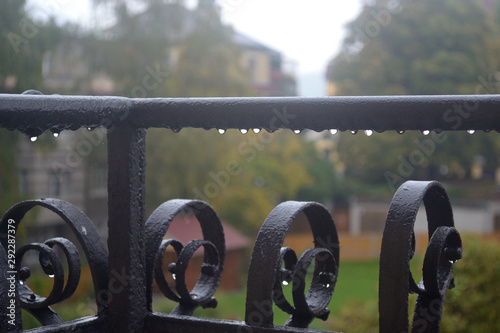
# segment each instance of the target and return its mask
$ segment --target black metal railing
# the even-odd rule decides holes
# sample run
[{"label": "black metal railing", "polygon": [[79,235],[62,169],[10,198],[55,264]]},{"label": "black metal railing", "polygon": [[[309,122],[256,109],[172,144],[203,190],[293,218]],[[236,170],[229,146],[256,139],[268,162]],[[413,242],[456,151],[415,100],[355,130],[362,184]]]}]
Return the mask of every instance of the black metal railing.
[{"label": "black metal railing", "polygon": [[[274,209],[261,227],[254,247],[248,275],[245,322],[190,317],[197,307],[216,307],[213,294],[219,283],[225,256],[224,234],[217,214],[207,203],[193,200],[170,200],[159,206],[147,221],[145,217],[145,134],[147,128],[160,127],[176,130],[186,127],[228,129],[265,129],[270,132],[284,128],[300,131],[304,129],[323,130],[423,131],[464,130],[500,131],[500,95],[460,96],[411,96],[300,98],[255,98],[133,99],[116,97],[64,96],[44,96],[34,90],[21,95],[0,95],[0,127],[35,137],[48,130],[57,133],[64,130],[101,127],[108,128],[108,242],[106,246],[87,216],[71,204],[57,199],[41,199],[21,202],[9,209],[0,221],[0,332],[22,331],[21,307],[31,313],[44,326],[31,332],[304,332],[314,318],[326,319],[330,313],[326,307],[333,295],[339,267],[339,243],[334,221],[324,206],[311,202],[284,202]],[[408,293],[419,294],[412,327],[419,332],[438,332],[446,290],[453,286],[452,266],[461,256],[461,238],[453,226],[452,210],[445,190],[439,183],[408,181],[398,189],[390,207],[383,236],[380,261],[379,306],[381,332],[409,332]],[[34,207],[42,207],[58,214],[75,234],[90,267],[98,315],[65,322],[49,307],[70,297],[78,284],[80,276],[80,261],[78,252],[72,242],[60,237],[21,246],[15,243],[15,233],[25,214]],[[423,281],[417,285],[408,266],[415,249],[414,223],[417,211],[423,200],[428,217],[429,245],[425,255]],[[175,240],[162,240],[172,219],[184,209],[192,210],[200,223],[204,239],[182,244]],[[298,258],[292,248],[281,247],[288,228],[298,213],[304,213],[309,221],[314,238],[314,247]],[[47,298],[37,295],[24,282],[30,277],[29,269],[20,265],[22,257],[29,250],[38,251],[40,264],[45,273],[54,277],[53,289]],[[189,292],[184,281],[187,265],[194,252],[200,247],[204,248],[204,260],[197,285]],[[152,292],[153,278],[165,296],[177,302],[178,306],[169,314],[152,312]],[[163,273],[163,255],[170,245],[179,258],[167,268],[176,278],[175,292],[169,285]],[[274,326],[273,304],[291,316],[284,326]],[[293,305],[285,299],[281,286],[283,281],[293,284]],[[304,276],[314,259],[315,263],[309,290],[305,291]],[[65,254],[69,272],[65,274],[56,247]]]}]

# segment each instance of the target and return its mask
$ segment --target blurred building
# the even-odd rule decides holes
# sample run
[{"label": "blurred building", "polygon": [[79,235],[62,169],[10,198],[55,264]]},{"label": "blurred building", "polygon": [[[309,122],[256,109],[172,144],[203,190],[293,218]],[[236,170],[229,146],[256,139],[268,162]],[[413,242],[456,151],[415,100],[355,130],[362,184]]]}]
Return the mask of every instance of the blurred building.
[{"label": "blurred building", "polygon": [[234,32],[234,41],[242,49],[242,65],[248,71],[251,82],[257,96],[294,96],[297,94],[296,89],[296,82],[293,69],[287,71],[282,54],[239,32]]},{"label": "blurred building", "polygon": [[[96,70],[92,64],[99,58],[99,50],[88,50],[85,39],[73,38],[66,38],[54,49],[47,52],[44,58],[43,67],[44,84],[49,90],[61,93],[69,92],[74,93],[96,95],[109,95],[116,94],[116,83],[104,69]],[[184,40],[202,24],[206,24],[204,17],[209,12],[215,12],[220,21],[219,6],[212,0],[200,1],[199,7],[193,9],[189,9],[179,4],[165,3],[156,5],[149,8],[133,17],[134,25],[134,34],[143,35],[166,42],[165,59],[163,64],[167,70],[173,71],[177,68]],[[279,52],[229,27],[225,27],[231,32],[232,41],[240,51],[240,62],[242,69],[248,73],[248,80],[253,88],[255,96],[296,96],[297,90],[294,65]],[[127,35],[127,27],[117,24],[104,32],[103,36],[111,40],[115,37]],[[107,43],[105,38],[102,42]]]},{"label": "blurred building", "polygon": [[[82,129],[76,132],[64,131],[59,134],[56,140],[56,149],[41,149],[27,137],[22,136],[19,140],[16,158],[19,167],[20,191],[23,197],[30,199],[47,198],[56,198],[69,202],[85,213],[92,221],[103,238],[107,239],[107,167],[105,163],[89,163],[86,157],[97,150],[103,149],[105,130],[100,128],[93,131]],[[36,211],[33,224],[29,226],[35,228],[37,232],[29,232],[28,236],[35,236],[37,241],[44,241],[49,238],[59,236],[75,240],[70,229],[61,218],[49,210],[43,209]]]},{"label": "blurred building", "polygon": [[[102,235],[106,234],[105,222],[107,218],[106,195],[106,186],[107,172],[105,163],[88,163],[88,156],[93,155],[102,143],[104,133],[102,129],[91,131],[82,130],[78,132],[63,131],[55,141],[55,145],[45,154],[38,151],[28,139],[21,138],[18,151],[18,161],[21,168],[21,190],[28,198],[45,197],[56,197],[72,203],[78,207],[100,226]],[[94,66],[100,56],[99,47],[95,46],[91,47],[88,39],[77,37],[63,37],[56,48],[46,52],[42,65],[45,93],[103,95],[116,95],[117,84],[105,69]],[[132,17],[139,35],[155,36],[168,41],[168,47],[165,51],[165,65],[171,69],[177,66],[181,44],[194,30],[207,12],[220,10],[213,0],[200,1],[199,8],[189,9],[179,4],[162,3]],[[248,78],[257,96],[287,96],[296,94],[296,86],[293,71],[286,70],[287,66],[281,53],[260,43],[241,33],[232,31],[233,42],[238,46],[241,55],[240,64],[248,73]],[[49,212],[42,212],[38,219],[41,234],[60,235],[59,231],[65,228],[62,221]],[[111,42],[113,36],[128,33],[123,26],[117,25],[100,34],[99,46],[103,46]],[[105,161],[105,155],[101,160]]]}]

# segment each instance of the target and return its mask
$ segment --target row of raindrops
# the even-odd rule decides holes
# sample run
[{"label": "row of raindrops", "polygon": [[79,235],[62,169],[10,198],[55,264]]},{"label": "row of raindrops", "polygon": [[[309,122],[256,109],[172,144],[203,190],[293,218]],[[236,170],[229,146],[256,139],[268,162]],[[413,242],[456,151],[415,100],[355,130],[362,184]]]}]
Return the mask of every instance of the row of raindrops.
[{"label": "row of raindrops", "polygon": [[[372,136],[374,132],[374,131],[369,129],[367,130],[363,130],[367,137],[368,136]],[[327,131],[334,136],[336,134],[340,131],[337,129],[331,129]],[[217,129],[218,133],[222,135],[226,133],[226,129]],[[429,130],[424,130],[423,129],[422,134],[426,136],[430,134],[432,132]],[[255,128],[251,130],[257,134],[261,132],[261,129],[257,128]],[[240,129],[241,134],[246,134],[250,131],[246,129]],[[358,130],[351,130],[349,131],[352,135],[356,135],[358,132]],[[296,134],[298,134],[302,133],[302,130],[297,129],[292,131]],[[477,131],[473,130],[467,130],[466,132],[471,135],[475,133]],[[397,133],[402,134],[406,133],[405,132],[404,130],[398,130]],[[436,133],[440,133],[443,131],[439,130],[435,130]],[[270,133],[272,133],[275,131],[271,130],[266,130]],[[177,133],[181,130],[174,130],[175,133]],[[486,132],[490,132],[492,130],[483,130]]]},{"label": "row of raindrops", "polygon": [[[58,138],[60,134],[61,130],[51,130],[52,134],[54,138]],[[29,138],[31,142],[36,142],[38,140],[38,136],[36,135],[28,135]],[[91,127],[87,127],[87,130],[90,131],[94,130],[95,129]]]},{"label": "row of raindrops", "polygon": [[[364,131],[365,135],[369,137],[373,135],[374,131],[369,129]],[[341,130],[335,129],[331,129],[327,131],[332,135],[336,134]],[[36,142],[39,137],[35,135],[33,136],[29,136],[31,142]],[[57,138],[61,132],[53,130],[52,133],[53,137]],[[226,129],[217,129],[218,133],[222,135],[226,133]],[[240,134],[247,134],[250,130],[246,129],[240,129]],[[426,136],[432,132],[429,130],[422,130],[422,134]],[[262,130],[258,128],[254,128],[252,131],[256,134],[260,133]],[[174,128],[170,129],[175,133],[179,133],[181,129]],[[352,135],[356,135],[358,132],[358,130],[351,130],[349,131]],[[296,134],[302,133],[302,130],[296,129],[292,131]],[[475,130],[467,130],[466,132],[471,135],[475,133]],[[400,134],[404,134],[406,132],[403,130],[395,131]],[[436,134],[437,133],[443,132],[439,130],[435,130]],[[87,128],[90,132],[95,128]],[[266,130],[270,133],[273,133],[273,130]],[[484,132],[489,132],[492,130],[484,130]],[[500,132],[498,129],[497,132]]]},{"label": "row of raindrops", "polygon": [[[369,130],[364,130],[365,135],[368,136],[372,136],[374,132],[374,130],[368,129]],[[338,134],[339,130],[337,129],[331,129],[327,131],[332,135]],[[226,133],[226,129],[217,129],[218,133],[222,135]],[[423,129],[422,134],[426,136],[430,134],[432,132],[429,130],[424,130]],[[261,132],[261,129],[257,128],[255,128],[251,130],[257,134]],[[246,134],[250,131],[246,129],[240,129],[241,134]],[[349,131],[352,135],[356,135],[358,132],[358,130],[351,130]],[[302,133],[302,130],[301,130],[296,129],[292,131],[296,134],[298,134]],[[475,133],[477,131],[473,130],[467,130],[466,132],[471,135]],[[398,130],[397,133],[402,134],[406,133],[405,132],[404,130]],[[435,130],[436,133],[440,133],[443,131],[439,130]],[[271,130],[266,130],[270,133],[272,133],[275,131]],[[177,133],[181,130],[174,130],[175,133]],[[486,132],[490,132],[492,130],[483,130]]]}]

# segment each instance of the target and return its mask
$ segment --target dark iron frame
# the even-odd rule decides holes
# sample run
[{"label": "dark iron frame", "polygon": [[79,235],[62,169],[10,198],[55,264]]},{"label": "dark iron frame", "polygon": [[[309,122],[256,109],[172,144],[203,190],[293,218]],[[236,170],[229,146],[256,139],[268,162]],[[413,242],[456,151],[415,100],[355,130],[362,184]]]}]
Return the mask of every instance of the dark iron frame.
[{"label": "dark iron frame", "polygon": [[[346,130],[402,131],[411,130],[469,130],[500,131],[500,95],[448,96],[409,96],[298,98],[255,98],[133,99],[118,97],[106,97],[42,95],[34,90],[21,95],[0,95],[0,127],[21,132],[33,138],[48,130],[55,132],[102,126],[108,128],[108,220],[109,236],[107,250],[89,219],[71,204],[55,199],[32,200],[14,205],[0,221],[1,244],[0,251],[0,332],[21,331],[21,307],[27,309],[45,325],[31,332],[304,332],[315,317],[325,319],[328,315],[326,307],[333,293],[339,266],[339,244],[334,222],[326,209],[317,203],[285,202],[276,207],[263,224],[255,245],[249,270],[245,322],[190,317],[196,306],[212,307],[217,305],[212,295],[219,282],[225,254],[224,236],[217,215],[210,206],[200,201],[174,200],[164,203],[146,222],[144,205],[145,183],[145,136],[147,127],[164,127],[176,131],[186,127],[228,129],[265,129],[271,132],[279,129]],[[438,332],[444,296],[448,288],[453,286],[452,266],[461,256],[461,238],[454,228],[451,207],[444,188],[436,182],[406,182],[396,193],[388,214],[381,252],[379,306],[381,332],[408,332],[408,293],[418,293],[413,329],[422,332]],[[48,307],[70,296],[79,279],[78,255],[73,245],[59,238],[18,248],[17,256],[30,249],[40,252],[40,263],[45,272],[56,276],[53,291],[46,299],[36,295],[22,282],[29,277],[29,271],[21,267],[9,268],[9,225],[17,228],[25,213],[34,206],[41,206],[56,212],[75,233],[91,266],[98,311],[96,316],[64,322]],[[408,267],[415,245],[413,230],[416,212],[423,200],[429,223],[429,243],[424,262],[423,281],[417,286]],[[169,224],[179,211],[187,208],[195,212],[203,231],[204,240],[195,240],[185,245],[173,240],[161,241]],[[298,259],[292,249],[282,247],[284,237],[295,216],[302,212],[308,217],[316,245]],[[192,252],[201,246],[205,248],[204,264],[197,287],[189,293],[181,280]],[[153,313],[151,307],[151,285],[154,277],[165,295],[180,304],[171,314]],[[169,245],[178,253],[178,261],[167,268],[178,277],[175,293],[168,285],[160,269],[163,253]],[[8,277],[15,270],[15,324],[9,323],[8,299],[3,297],[10,289]],[[66,283],[53,249],[59,246],[66,255],[72,271]],[[292,315],[284,327],[273,325],[273,303]],[[293,306],[284,299],[281,289],[282,280],[294,283]],[[314,258],[316,263],[310,290],[304,295],[304,274]],[[125,272],[126,280],[117,290],[111,272]]]}]

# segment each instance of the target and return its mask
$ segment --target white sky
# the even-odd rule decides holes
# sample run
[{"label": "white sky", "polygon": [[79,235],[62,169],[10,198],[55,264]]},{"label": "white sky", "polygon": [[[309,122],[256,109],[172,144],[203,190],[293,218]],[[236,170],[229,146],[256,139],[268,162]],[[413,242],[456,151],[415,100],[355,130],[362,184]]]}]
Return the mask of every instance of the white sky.
[{"label": "white sky", "polygon": [[298,62],[298,73],[304,73],[318,71],[324,72],[329,59],[337,53],[344,36],[344,25],[355,17],[360,9],[359,1],[355,0],[344,1],[338,0],[221,0],[220,2],[225,10],[224,19],[238,30],[283,53],[286,57]]}]

